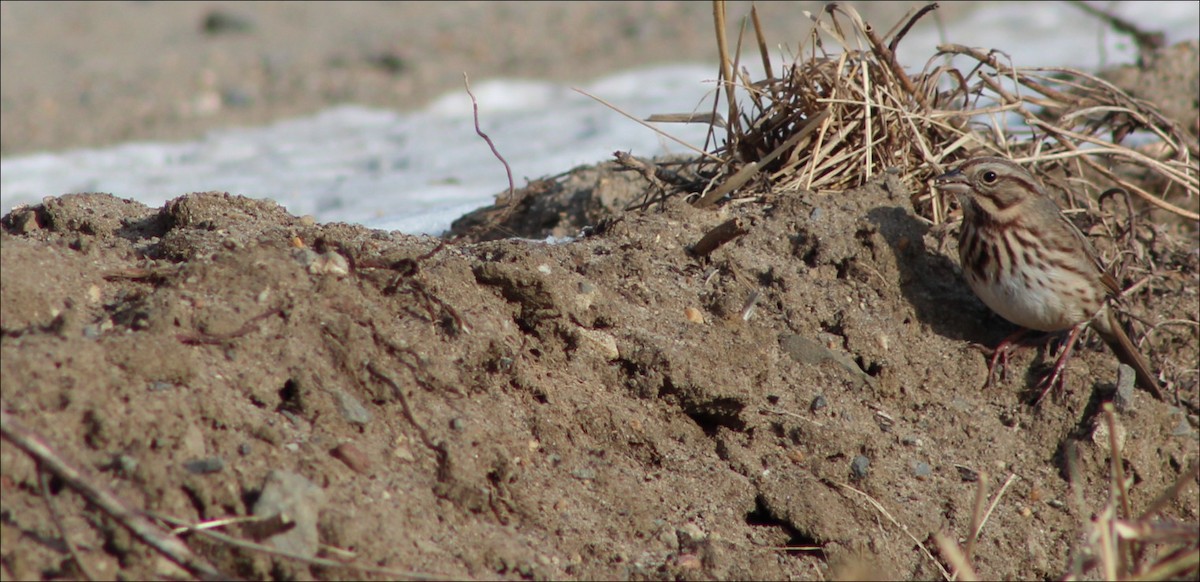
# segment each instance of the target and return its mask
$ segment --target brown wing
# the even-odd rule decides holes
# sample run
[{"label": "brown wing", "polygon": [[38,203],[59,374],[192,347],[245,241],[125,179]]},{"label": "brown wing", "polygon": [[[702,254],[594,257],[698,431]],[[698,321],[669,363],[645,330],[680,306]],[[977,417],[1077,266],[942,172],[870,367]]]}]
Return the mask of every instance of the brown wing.
[{"label": "brown wing", "polygon": [[1073,222],[1060,212],[1059,217],[1068,227],[1091,262],[1094,266],[1096,270],[1100,281],[1108,291],[1109,296],[1114,298],[1119,296],[1121,292],[1121,287],[1117,281],[1101,262],[1098,254],[1088,238],[1083,234]]}]

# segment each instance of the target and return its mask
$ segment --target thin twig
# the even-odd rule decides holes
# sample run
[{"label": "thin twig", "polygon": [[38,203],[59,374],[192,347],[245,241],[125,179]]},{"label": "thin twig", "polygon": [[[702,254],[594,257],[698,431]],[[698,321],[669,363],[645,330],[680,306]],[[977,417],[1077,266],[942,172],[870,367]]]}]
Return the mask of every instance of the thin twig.
[{"label": "thin twig", "polygon": [[184,533],[195,533],[230,546],[329,568],[341,568],[411,580],[427,581],[458,580],[462,577],[405,570],[401,570],[314,557],[309,557],[251,541],[242,539],[213,530],[203,524],[194,525],[182,520],[155,513],[151,513],[155,518],[172,525]]},{"label": "thin twig", "polygon": [[667,133],[656,127],[630,114],[613,104],[597,96],[591,94],[579,88],[572,88],[573,90],[598,102],[604,105],[635,122],[648,128],[662,136],[675,142],[687,148],[704,157],[716,162],[725,163],[723,159]]},{"label": "thin twig", "polygon": [[948,581],[952,579],[951,575],[945,568],[933,555],[924,544],[910,533],[907,527],[900,524],[897,521],[880,503],[867,494],[847,484],[839,482],[834,483],[863,497],[878,511],[892,523],[900,529],[906,536],[916,544],[930,561],[938,568],[944,579]]},{"label": "thin twig", "polygon": [[979,577],[970,561],[954,539],[941,532],[937,532],[934,536],[937,545],[941,553],[954,569],[950,580],[960,580],[968,582],[976,582]]},{"label": "thin twig", "polygon": [[975,546],[982,523],[983,513],[983,508],[986,501],[989,476],[985,470],[978,473],[978,479],[973,506],[971,521],[965,552],[967,559],[970,560],[974,555]]},{"label": "thin twig", "polygon": [[206,580],[223,580],[228,578],[205,561],[192,553],[186,544],[162,530],[107,490],[92,482],[88,474],[63,460],[46,442],[44,438],[26,427],[7,412],[0,410],[0,434],[27,454],[34,458],[40,466],[50,471],[67,485],[81,494],[90,502],[132,533],[138,539],[193,575]]}]

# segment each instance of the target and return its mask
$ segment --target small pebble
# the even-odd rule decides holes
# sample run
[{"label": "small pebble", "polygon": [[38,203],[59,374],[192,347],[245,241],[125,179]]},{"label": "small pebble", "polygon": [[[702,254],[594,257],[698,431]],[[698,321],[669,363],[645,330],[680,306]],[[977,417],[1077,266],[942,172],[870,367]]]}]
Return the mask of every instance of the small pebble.
[{"label": "small pebble", "polygon": [[582,469],[577,469],[571,472],[572,475],[578,479],[583,480],[593,480],[596,476],[595,471],[589,468],[580,468]]},{"label": "small pebble", "polygon": [[684,547],[690,547],[702,542],[709,536],[697,525],[689,522],[676,529],[676,534],[679,546]]},{"label": "small pebble", "polygon": [[1132,409],[1134,402],[1135,371],[1129,366],[1124,364],[1120,364],[1118,369],[1116,390],[1113,396],[1112,401],[1115,407],[1119,411],[1126,411]]},{"label": "small pebble", "polygon": [[1188,436],[1194,433],[1191,423],[1188,418],[1184,417],[1181,417],[1178,423],[1172,431],[1172,436]]},{"label": "small pebble", "polygon": [[455,417],[450,422],[450,427],[452,430],[459,431],[463,430],[465,425],[464,421],[460,418]]},{"label": "small pebble", "polygon": [[331,455],[340,460],[351,469],[360,474],[366,474],[370,467],[370,462],[366,454],[362,452],[359,448],[350,443],[343,443],[331,451]]},{"label": "small pebble", "polygon": [[810,411],[815,412],[819,411],[827,407],[827,402],[826,398],[822,395],[817,395],[812,401],[810,405]]},{"label": "small pebble", "polygon": [[675,556],[675,563],[676,567],[682,570],[696,570],[702,568],[703,564],[701,559],[694,554],[686,553]]},{"label": "small pebble", "polygon": [[922,462],[918,462],[914,464],[913,471],[915,476],[920,479],[929,478],[932,474],[932,468],[928,463]]},{"label": "small pebble", "polygon": [[208,458],[194,460],[184,463],[184,468],[189,472],[195,474],[207,474],[219,472],[224,469],[224,461],[219,457],[210,457]]},{"label": "small pebble", "polygon": [[120,471],[125,474],[132,474],[138,468],[138,462],[135,458],[125,454],[119,454],[114,460],[114,464],[118,469]]},{"label": "small pebble", "polygon": [[369,410],[364,407],[358,399],[347,393],[339,390],[334,393],[338,408],[341,415],[348,423],[360,425],[365,425],[371,422],[373,416]]},{"label": "small pebble", "polygon": [[868,475],[868,469],[870,462],[867,457],[860,455],[854,458],[851,463],[851,470],[852,478],[856,480],[860,480],[864,478]]},{"label": "small pebble", "polygon": [[251,445],[244,443],[238,446],[238,451],[240,455],[245,456],[249,455],[252,451]]}]

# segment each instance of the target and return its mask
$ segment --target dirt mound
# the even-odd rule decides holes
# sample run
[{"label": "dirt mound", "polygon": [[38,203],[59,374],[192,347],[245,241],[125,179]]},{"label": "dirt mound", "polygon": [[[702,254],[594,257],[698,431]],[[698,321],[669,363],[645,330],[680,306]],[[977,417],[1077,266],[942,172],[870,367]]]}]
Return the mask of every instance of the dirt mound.
[{"label": "dirt mound", "polygon": [[[460,578],[816,578],[863,565],[887,577],[935,578],[941,574],[932,532],[968,533],[979,471],[1014,480],[980,536],[975,565],[990,578],[1047,578],[1065,572],[1085,514],[1073,502],[1065,475],[1066,449],[1079,449],[1086,511],[1102,508],[1108,495],[1107,441],[1094,435],[1093,413],[1116,379],[1116,359],[1100,349],[1083,349],[1072,363],[1065,399],[1033,409],[1023,403],[1024,373],[985,391],[986,359],[970,342],[992,345],[1013,328],[983,308],[959,278],[953,250],[911,213],[908,193],[891,179],[838,195],[787,195],[706,212],[672,199],[660,211],[621,214],[567,245],[511,240],[456,245],[342,224],[313,225],[269,203],[219,193],[191,194],[155,209],[102,194],[69,195],[8,215],[2,240],[3,407],[131,505],[192,523],[233,516],[272,515],[263,499],[297,496],[293,530],[256,536],[252,526],[228,526],[228,532],[312,555],[318,542],[353,552],[356,563]],[[3,447],[3,568],[18,578],[79,576],[44,505],[35,463],[5,440]],[[1138,393],[1122,421],[1134,506],[1143,507],[1178,479],[1197,455],[1197,438],[1183,411]],[[53,479],[49,488],[71,542],[97,576],[166,577],[180,572]],[[214,543],[192,534],[191,547],[228,574],[253,578],[359,575]],[[1155,334],[1144,346],[1152,360],[1196,369],[1196,335]],[[1193,310],[1197,286],[1193,274],[1154,297],[1161,318]],[[707,232],[734,217],[749,231],[703,257],[690,250]],[[1044,356],[1027,351],[1011,367],[1034,375]],[[1172,370],[1184,397],[1196,402],[1195,376]],[[1193,519],[1200,511],[1194,495],[1184,494],[1174,512]],[[1153,321],[1145,305],[1130,308]]]}]

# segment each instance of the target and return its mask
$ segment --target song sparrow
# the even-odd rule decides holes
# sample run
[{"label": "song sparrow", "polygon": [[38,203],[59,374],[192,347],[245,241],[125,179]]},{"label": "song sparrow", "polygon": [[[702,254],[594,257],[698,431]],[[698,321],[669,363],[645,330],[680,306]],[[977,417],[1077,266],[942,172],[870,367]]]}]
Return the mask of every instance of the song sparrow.
[{"label": "song sparrow", "polygon": [[[1138,386],[1162,399],[1156,378],[1119,323],[1110,304],[1120,291],[1117,281],[1103,268],[1092,245],[1046,194],[1035,176],[1013,162],[993,157],[980,157],[963,162],[957,169],[934,179],[939,189],[957,194],[964,212],[959,245],[961,268],[970,287],[989,308],[1016,325],[1044,332],[1071,330],[1061,356],[1048,376],[1041,397],[1060,380],[1068,357],[1083,328],[1090,323],[1121,361],[1135,369]],[[1011,338],[1000,345],[989,369],[989,379],[999,357],[1007,357]]]}]

